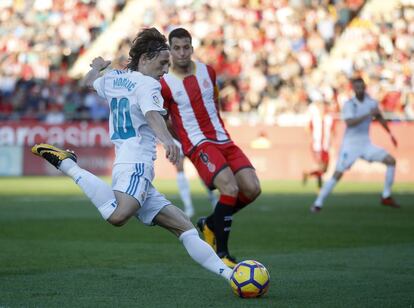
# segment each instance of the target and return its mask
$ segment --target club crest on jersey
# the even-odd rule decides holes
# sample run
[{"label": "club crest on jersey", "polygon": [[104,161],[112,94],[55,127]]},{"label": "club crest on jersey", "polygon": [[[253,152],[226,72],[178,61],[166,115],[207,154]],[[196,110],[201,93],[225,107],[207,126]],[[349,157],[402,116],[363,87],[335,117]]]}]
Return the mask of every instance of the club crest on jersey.
[{"label": "club crest on jersey", "polygon": [[206,165],[210,173],[211,171],[211,173],[215,172],[216,168],[215,164],[211,163],[209,160],[208,154],[205,153],[201,151],[199,156],[200,156],[201,161]]},{"label": "club crest on jersey", "polygon": [[203,87],[207,89],[208,88],[210,87],[210,84],[207,79],[204,79],[203,82]]}]

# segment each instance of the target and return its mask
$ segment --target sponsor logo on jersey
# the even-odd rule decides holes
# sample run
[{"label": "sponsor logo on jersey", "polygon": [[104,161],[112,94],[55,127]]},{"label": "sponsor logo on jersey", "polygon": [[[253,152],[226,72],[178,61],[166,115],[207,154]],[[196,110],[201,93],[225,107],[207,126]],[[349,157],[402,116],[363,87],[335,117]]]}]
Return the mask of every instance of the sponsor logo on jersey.
[{"label": "sponsor logo on jersey", "polygon": [[185,93],[182,91],[177,91],[175,94],[176,97],[179,97],[183,95]]}]

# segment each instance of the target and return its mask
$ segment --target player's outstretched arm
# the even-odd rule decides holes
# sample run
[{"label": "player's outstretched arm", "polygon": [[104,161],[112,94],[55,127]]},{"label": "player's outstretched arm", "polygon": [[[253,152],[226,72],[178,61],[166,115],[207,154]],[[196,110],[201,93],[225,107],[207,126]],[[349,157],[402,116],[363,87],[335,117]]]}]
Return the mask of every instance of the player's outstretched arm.
[{"label": "player's outstretched arm", "polygon": [[158,111],[149,111],[144,115],[149,125],[153,130],[155,134],[162,144],[166,152],[166,157],[169,161],[175,165],[177,165],[179,161],[180,157],[180,151],[178,147],[175,143],[171,135],[168,130],[164,119]]},{"label": "player's outstretched arm", "polygon": [[395,147],[399,146],[398,145],[396,138],[395,138],[390,129],[387,122],[380,111],[378,109],[378,113],[375,116],[375,118],[382,126],[388,133],[390,136],[392,142]]},{"label": "player's outstretched arm", "polygon": [[88,87],[92,87],[95,80],[100,77],[100,72],[106,68],[110,65],[111,61],[105,60],[101,57],[98,57],[93,59],[92,63],[90,65],[91,69],[85,76],[81,82],[82,85]]}]

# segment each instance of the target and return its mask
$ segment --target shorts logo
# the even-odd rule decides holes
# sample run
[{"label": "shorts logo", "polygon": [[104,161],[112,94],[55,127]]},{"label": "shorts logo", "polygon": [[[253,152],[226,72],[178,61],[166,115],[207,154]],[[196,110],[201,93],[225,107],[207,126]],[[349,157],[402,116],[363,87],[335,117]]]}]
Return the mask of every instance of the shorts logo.
[{"label": "shorts logo", "polygon": [[207,154],[201,151],[199,155],[202,161],[207,167],[210,173],[211,171],[211,173],[215,172],[216,168],[215,164],[211,163]]}]

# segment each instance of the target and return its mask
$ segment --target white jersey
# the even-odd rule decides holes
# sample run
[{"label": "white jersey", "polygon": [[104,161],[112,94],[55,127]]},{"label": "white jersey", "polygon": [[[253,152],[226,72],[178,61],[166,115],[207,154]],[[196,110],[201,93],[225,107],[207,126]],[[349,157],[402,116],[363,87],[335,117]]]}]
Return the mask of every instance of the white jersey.
[{"label": "white jersey", "polygon": [[[373,99],[367,95],[365,95],[364,100],[361,102],[355,97],[345,102],[342,111],[342,119],[345,120],[357,118],[369,114],[371,110],[378,107],[378,103]],[[346,129],[343,142],[344,144],[348,144],[363,143],[370,142],[369,133],[369,128],[372,121],[372,117],[368,117],[358,124],[354,126],[347,126]]]},{"label": "white jersey", "polygon": [[93,85],[99,95],[107,100],[110,107],[109,128],[110,138],[115,147],[115,159],[114,164],[123,163],[136,163],[140,162],[152,165],[156,157],[156,137],[153,131],[149,126],[145,118],[145,114],[149,111],[157,111],[164,115],[167,113],[163,107],[163,99],[160,92],[161,86],[159,82],[152,77],[143,75],[139,72],[128,70],[112,70],[96,80]]}]

